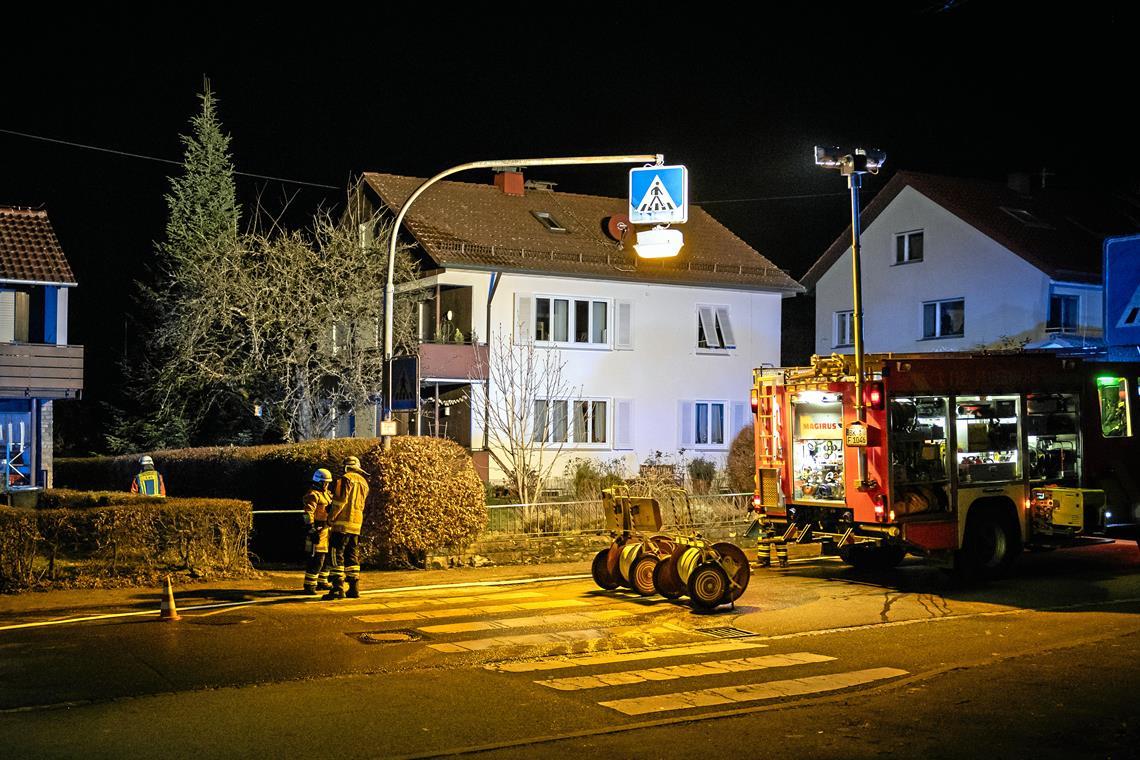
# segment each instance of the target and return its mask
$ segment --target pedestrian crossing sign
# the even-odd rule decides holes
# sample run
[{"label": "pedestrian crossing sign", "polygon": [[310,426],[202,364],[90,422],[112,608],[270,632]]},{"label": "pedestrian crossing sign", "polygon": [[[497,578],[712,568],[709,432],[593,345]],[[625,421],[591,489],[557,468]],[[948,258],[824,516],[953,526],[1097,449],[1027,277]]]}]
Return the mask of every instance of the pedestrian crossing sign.
[{"label": "pedestrian crossing sign", "polygon": [[652,166],[631,169],[629,175],[629,218],[632,224],[679,224],[687,222],[688,198],[688,181],[687,168],[682,165],[669,166]]}]

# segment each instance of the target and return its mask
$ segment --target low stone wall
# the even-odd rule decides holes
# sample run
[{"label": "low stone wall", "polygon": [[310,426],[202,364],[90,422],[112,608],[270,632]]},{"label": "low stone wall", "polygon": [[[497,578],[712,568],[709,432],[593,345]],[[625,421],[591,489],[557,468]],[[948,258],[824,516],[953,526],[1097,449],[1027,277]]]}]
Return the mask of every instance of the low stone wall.
[{"label": "low stone wall", "polygon": [[[608,533],[572,533],[556,535],[526,535],[489,533],[483,535],[463,551],[456,553],[441,552],[427,557],[428,569],[441,569],[452,567],[537,564],[591,560],[598,551],[610,545],[612,538]],[[742,537],[750,524],[746,521],[700,526],[697,531],[706,539],[712,541],[730,540],[744,548],[755,547],[756,541]]]}]

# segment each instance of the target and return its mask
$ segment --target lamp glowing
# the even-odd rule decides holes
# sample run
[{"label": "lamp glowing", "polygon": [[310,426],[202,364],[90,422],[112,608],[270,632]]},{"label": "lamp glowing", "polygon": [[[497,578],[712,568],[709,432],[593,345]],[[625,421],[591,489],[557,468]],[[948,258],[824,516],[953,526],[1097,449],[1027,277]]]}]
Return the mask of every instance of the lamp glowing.
[{"label": "lamp glowing", "polygon": [[683,244],[683,234],[678,230],[669,229],[662,227],[656,227],[650,230],[637,232],[637,242],[632,246],[639,257],[649,259],[668,258],[677,256]]}]

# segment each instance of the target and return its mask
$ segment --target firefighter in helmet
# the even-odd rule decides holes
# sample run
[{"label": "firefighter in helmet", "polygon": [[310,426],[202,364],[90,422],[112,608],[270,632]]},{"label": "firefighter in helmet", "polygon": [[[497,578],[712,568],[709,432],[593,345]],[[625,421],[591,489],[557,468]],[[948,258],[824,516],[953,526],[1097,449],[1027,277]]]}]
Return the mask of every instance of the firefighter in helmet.
[{"label": "firefighter in helmet", "polygon": [[131,493],[140,494],[150,496],[165,497],[166,493],[164,481],[161,474],[156,470],[152,457],[144,454],[139,461],[140,470],[133,480],[131,486]]},{"label": "firefighter in helmet", "polygon": [[305,594],[314,595],[320,590],[327,590],[331,588],[328,582],[329,572],[326,560],[329,549],[328,508],[332,495],[329,489],[332,482],[332,476],[329,470],[320,468],[313,473],[311,486],[302,499],[307,532],[306,537],[306,551],[309,557],[305,573],[303,590]]},{"label": "firefighter in helmet", "polygon": [[[359,541],[365,505],[369,490],[366,474],[361,468],[359,459],[353,455],[344,460],[344,473],[336,482],[330,506],[328,519],[331,527],[330,545],[332,564],[330,576],[332,588],[322,599],[359,598]],[[344,588],[347,580],[347,594]]]}]

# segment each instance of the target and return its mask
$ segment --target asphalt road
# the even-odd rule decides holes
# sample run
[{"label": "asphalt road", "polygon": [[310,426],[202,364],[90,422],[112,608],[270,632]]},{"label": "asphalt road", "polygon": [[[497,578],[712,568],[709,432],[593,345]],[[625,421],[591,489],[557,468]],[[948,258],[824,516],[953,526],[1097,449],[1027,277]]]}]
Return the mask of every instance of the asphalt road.
[{"label": "asphalt road", "polygon": [[243,606],[211,607],[208,587],[180,602],[181,622],[128,617],[5,630],[0,620],[0,748],[11,757],[420,757],[476,753],[497,757],[595,756],[604,757],[866,757],[918,755],[937,757],[1136,757],[1140,727],[1136,696],[1140,680],[1140,553],[1131,541],[1112,545],[1023,557],[1010,578],[983,587],[961,588],[942,572],[913,560],[884,574],[858,574],[830,558],[807,559],[786,569],[758,570],[737,608],[699,616],[681,604],[597,590],[587,578],[368,592],[361,600],[325,603],[282,594]]}]

